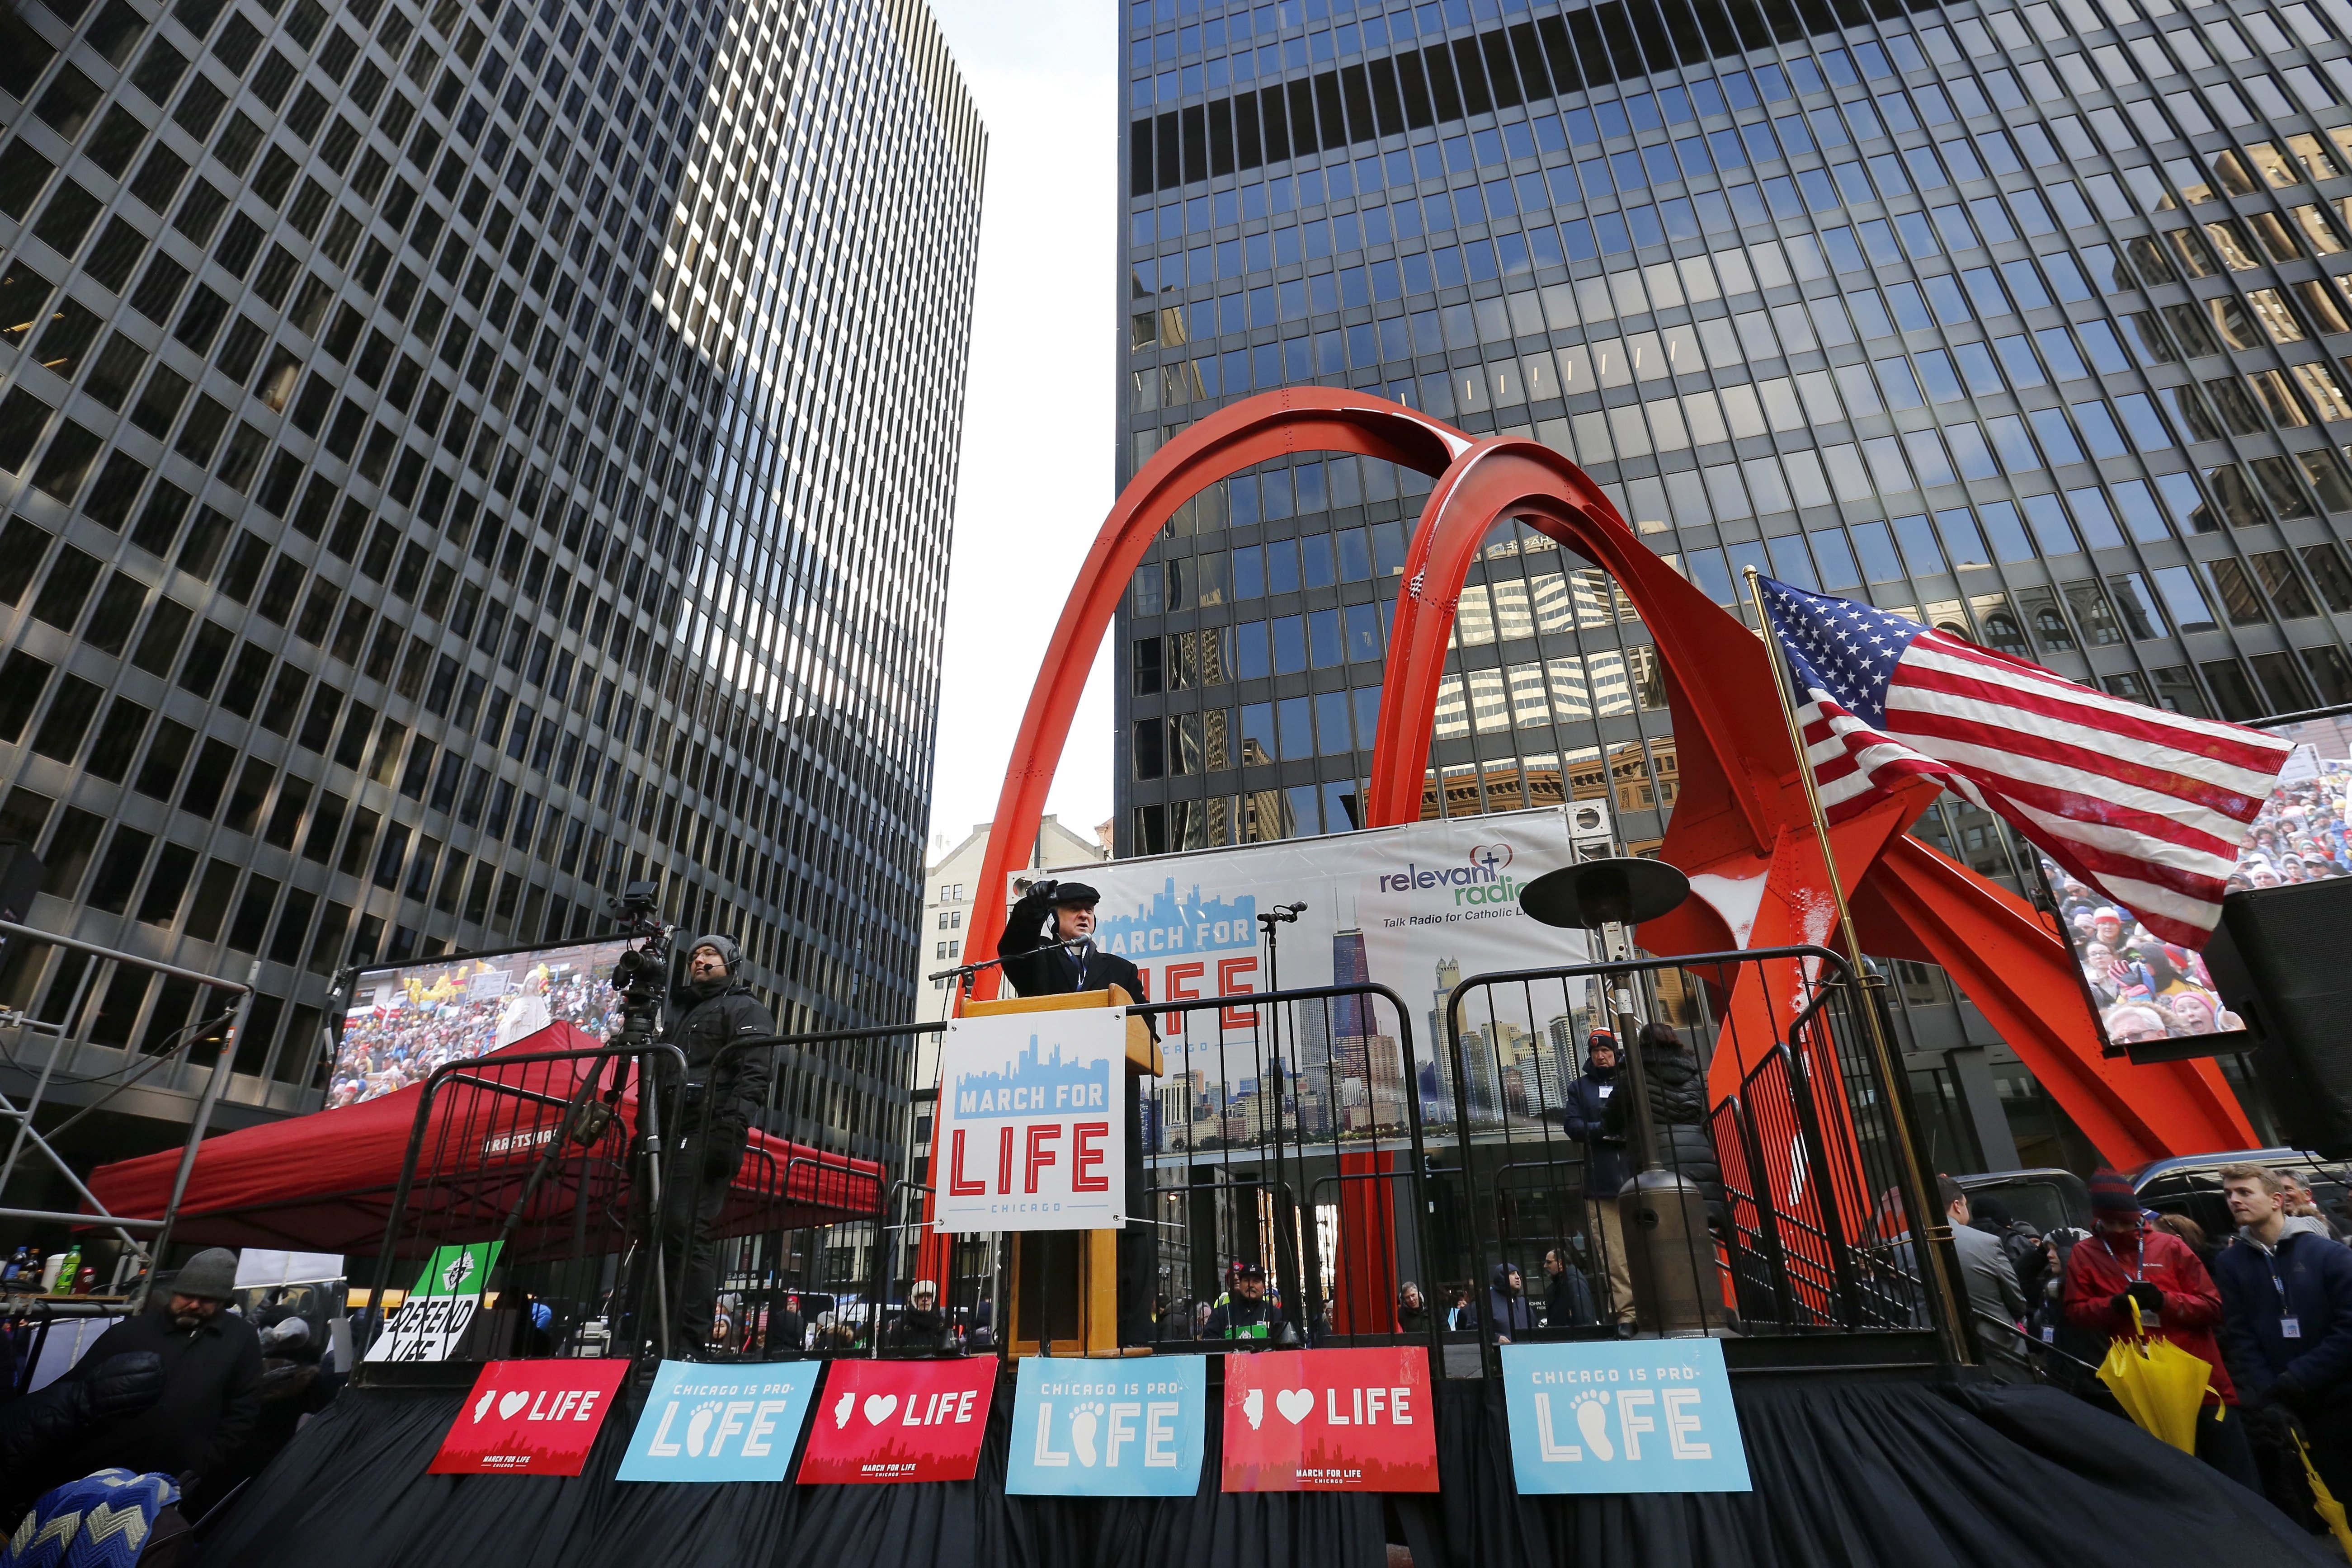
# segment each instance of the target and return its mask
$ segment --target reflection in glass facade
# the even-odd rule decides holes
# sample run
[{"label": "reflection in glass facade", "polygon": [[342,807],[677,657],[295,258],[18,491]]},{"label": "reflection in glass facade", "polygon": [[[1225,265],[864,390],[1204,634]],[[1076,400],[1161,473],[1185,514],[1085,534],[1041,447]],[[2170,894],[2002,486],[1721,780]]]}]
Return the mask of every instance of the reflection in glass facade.
[{"label": "reflection in glass facade", "polygon": [[[1895,609],[2138,700],[2241,720],[2350,700],[2351,529],[2352,348],[2352,9],[2342,5],[2112,0],[1902,8],[1889,0],[1622,0],[1570,9],[1517,0],[1352,7],[1344,0],[1146,0],[1129,8],[1123,474],[1218,400],[1304,381],[1377,390],[1472,430],[1533,435],[1583,463],[1651,545],[1726,605],[1743,565]],[[1369,759],[1385,627],[1426,481],[1351,458],[1270,465],[1197,500],[1133,584],[1120,637],[1120,847],[1127,854],[1349,828]],[[1645,630],[1600,573],[1524,530],[1497,532],[1466,594],[1439,710],[1424,812],[1450,815],[1605,796],[1626,843],[1654,842],[1677,788],[1674,743]],[[2012,849],[1990,818],[1946,808],[1921,831],[2014,886]],[[1937,975],[1904,987],[1907,1005],[1949,1002]]]},{"label": "reflection in glass facade", "polygon": [[[330,978],[341,966],[587,934],[625,880],[660,880],[667,917],[738,932],[788,1028],[909,1014],[939,633],[984,147],[983,131],[935,25],[919,2],[467,0],[45,0],[0,18],[0,837],[38,847],[48,875],[35,922],[223,974],[258,962],[263,999],[238,1052],[242,1099],[290,1105],[314,1074]],[[194,991],[31,950],[10,954],[0,997],[110,1046],[159,1050],[195,1006]]]}]

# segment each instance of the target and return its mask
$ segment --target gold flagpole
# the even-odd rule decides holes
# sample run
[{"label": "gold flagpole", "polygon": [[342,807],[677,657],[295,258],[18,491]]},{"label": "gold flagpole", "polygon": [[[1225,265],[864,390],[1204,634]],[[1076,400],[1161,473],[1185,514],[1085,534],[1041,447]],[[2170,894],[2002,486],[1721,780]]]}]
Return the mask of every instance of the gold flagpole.
[{"label": "gold flagpole", "polygon": [[1941,1307],[1948,1349],[1963,1365],[1974,1363],[1969,1326],[1947,1256],[1953,1237],[1945,1217],[1935,1205],[1907,1112],[1907,1099],[1901,1064],[1882,1025],[1874,991],[1885,982],[1866,970],[1834,856],[1829,826],[1777,641],[1760,594],[1759,572],[1752,565],[1742,568],[1783,711],[1799,777],[1810,810],[1841,929],[1860,992],[1865,1027],[1877,1065],[1885,1083],[1885,1102],[1898,1150],[1906,1205],[1913,1210],[1915,1237],[1923,1237],[1915,1249],[1926,1268],[1931,1289]]}]

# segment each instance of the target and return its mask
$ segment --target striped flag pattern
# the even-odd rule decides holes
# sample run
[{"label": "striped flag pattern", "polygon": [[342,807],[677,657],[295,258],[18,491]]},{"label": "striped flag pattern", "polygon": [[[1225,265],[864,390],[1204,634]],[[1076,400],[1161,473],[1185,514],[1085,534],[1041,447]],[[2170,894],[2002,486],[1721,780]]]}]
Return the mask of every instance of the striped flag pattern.
[{"label": "striped flag pattern", "polygon": [[1794,679],[1810,764],[1832,823],[1857,815],[1914,778],[1927,777],[2005,819],[2070,872],[2133,912],[2159,939],[2200,950],[2209,942],[2236,853],[2293,749],[2286,740],[2229,723],[2196,719],[2118,699],[1874,606],[1760,578],[1765,611]]}]

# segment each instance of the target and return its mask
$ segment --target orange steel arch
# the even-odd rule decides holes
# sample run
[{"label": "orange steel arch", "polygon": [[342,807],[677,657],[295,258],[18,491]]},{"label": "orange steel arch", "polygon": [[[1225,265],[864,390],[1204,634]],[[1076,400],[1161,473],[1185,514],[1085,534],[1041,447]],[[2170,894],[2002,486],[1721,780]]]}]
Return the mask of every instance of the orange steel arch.
[{"label": "orange steel arch", "polygon": [[[1150,544],[1178,508],[1205,487],[1253,464],[1298,452],[1339,451],[1385,459],[1437,478],[1414,536],[1392,630],[1367,820],[1379,826],[1417,820],[1437,693],[1461,587],[1486,534],[1498,521],[1522,519],[1612,574],[1650,627],[1664,667],[1682,778],[1663,854],[1692,877],[1701,896],[1641,931],[1643,945],[1663,955],[1833,940],[1822,868],[1761,641],[1641,542],[1584,471],[1551,448],[1517,437],[1475,437],[1385,398],[1343,389],[1303,387],[1260,395],[1203,418],[1160,448],[1118,498],[1079,573],[1052,638],[1007,763],[965,951],[989,957],[1003,927],[1010,873],[1026,862],[1081,691],[1119,600]],[[2247,1147],[2252,1131],[2210,1061],[2134,1068],[2102,1057],[2063,942],[2020,900],[1905,833],[1937,792],[1924,783],[1832,831],[1864,944],[1873,953],[1941,964],[2109,1160],[2122,1165],[2174,1152]],[[1730,1000],[1764,1021],[1786,1009],[1753,989]],[[922,1265],[935,1279],[945,1256],[927,1236]],[[1717,1060],[1718,1098],[1740,1067]],[[994,996],[998,973],[988,970],[976,994]]]},{"label": "orange steel arch", "polygon": [[[1821,857],[1762,640],[1640,542],[1597,486],[1569,458],[1533,440],[1496,436],[1459,456],[1433,489],[1411,551],[1391,641],[1367,817],[1376,826],[1418,818],[1434,706],[1461,586],[1496,523],[1519,518],[1611,572],[1649,626],[1664,667],[1682,784],[1661,854],[1694,879],[1695,899],[1640,931],[1643,945],[1660,955],[1811,942],[1837,945]],[[1831,830],[1835,857],[1856,910],[1859,938],[1873,954],[1938,963],[2111,1162],[2128,1164],[2172,1152],[2244,1147],[2253,1132],[2216,1068],[2208,1060],[2137,1068],[2103,1056],[2065,946],[2025,902],[1904,832],[1937,793],[1923,784]],[[1794,973],[1769,997],[1744,976],[1729,1005],[1750,1013],[1737,1037],[1769,1039],[1798,1001]],[[1722,1052],[1710,1070],[1715,1098],[1727,1096],[1750,1065]]]}]

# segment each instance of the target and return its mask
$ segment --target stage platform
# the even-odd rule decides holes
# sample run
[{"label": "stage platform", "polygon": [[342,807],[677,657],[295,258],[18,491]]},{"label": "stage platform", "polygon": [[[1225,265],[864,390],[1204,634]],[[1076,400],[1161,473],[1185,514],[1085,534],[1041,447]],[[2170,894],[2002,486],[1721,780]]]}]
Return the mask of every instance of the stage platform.
[{"label": "stage platform", "polygon": [[1008,1497],[1003,1491],[1013,1397],[1008,1364],[973,1482],[866,1486],[623,1483],[613,1479],[644,1393],[627,1388],[580,1478],[436,1477],[425,1472],[463,1402],[474,1368],[450,1365],[413,1384],[352,1387],[204,1528],[198,1560],[206,1568],[408,1568],[441,1561],[527,1568],[636,1568],[703,1563],[743,1568],[1385,1568],[1391,1541],[1409,1548],[1417,1568],[1966,1568],[2342,1564],[2331,1543],[2305,1535],[2263,1500],[2124,1422],[2058,1392],[1891,1362],[1829,1370],[1737,1356],[1732,1378],[1755,1490],[1745,1494],[1521,1498],[1516,1490],[1500,1383],[1444,1377],[1436,1384],[1441,1491],[1434,1495],[1227,1494],[1219,1490],[1220,1426],[1213,1415],[1199,1493],[1181,1500],[1097,1500]]}]

